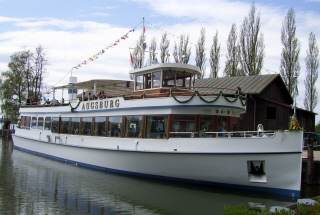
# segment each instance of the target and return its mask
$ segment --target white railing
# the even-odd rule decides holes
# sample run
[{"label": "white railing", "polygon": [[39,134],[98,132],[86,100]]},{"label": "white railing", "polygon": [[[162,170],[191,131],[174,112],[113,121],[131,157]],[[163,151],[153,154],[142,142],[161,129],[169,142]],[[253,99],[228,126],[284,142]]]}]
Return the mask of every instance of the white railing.
[{"label": "white railing", "polygon": [[[274,137],[275,134],[274,131],[231,131],[229,132],[204,132],[205,134],[205,136],[200,136],[199,138],[205,137],[208,138],[236,138],[234,137],[243,138],[270,138]],[[176,134],[177,136],[172,137],[174,138],[185,137],[194,138],[196,133],[197,134],[200,132],[168,132],[171,134]]]},{"label": "white railing", "polygon": [[274,131],[233,131],[231,132],[205,132],[205,134],[216,134],[217,139],[218,138],[221,137],[226,137],[230,138],[235,137],[252,138],[269,138],[274,136],[275,135]]}]

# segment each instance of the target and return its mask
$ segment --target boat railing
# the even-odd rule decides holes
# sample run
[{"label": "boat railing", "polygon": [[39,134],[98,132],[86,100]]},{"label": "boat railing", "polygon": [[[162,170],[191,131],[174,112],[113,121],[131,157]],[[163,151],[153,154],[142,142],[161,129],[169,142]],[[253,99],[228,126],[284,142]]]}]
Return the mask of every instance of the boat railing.
[{"label": "boat railing", "polygon": [[[236,138],[234,137],[242,138],[270,138],[274,137],[275,134],[274,131],[230,131],[228,132],[201,132],[205,134],[203,135],[198,136],[201,138],[203,137],[216,138]],[[174,138],[186,137],[193,138],[197,137],[197,134],[199,134],[199,132],[168,132],[173,135],[171,136]]]},{"label": "boat railing", "polygon": [[174,135],[174,137],[189,137],[194,138],[196,133],[197,134],[199,133],[197,132],[169,132],[169,133]]},{"label": "boat railing", "polygon": [[230,138],[234,137],[251,138],[267,138],[274,137],[275,133],[274,131],[234,131],[230,132],[226,131],[227,132],[204,132],[206,135],[215,134],[216,138],[221,138],[225,137]]}]

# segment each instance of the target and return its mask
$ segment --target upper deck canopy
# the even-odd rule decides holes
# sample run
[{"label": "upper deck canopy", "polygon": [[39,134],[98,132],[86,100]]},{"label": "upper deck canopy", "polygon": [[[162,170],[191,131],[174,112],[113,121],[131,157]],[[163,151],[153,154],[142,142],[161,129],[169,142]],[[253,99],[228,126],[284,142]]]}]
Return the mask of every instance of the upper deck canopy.
[{"label": "upper deck canopy", "polygon": [[93,91],[97,92],[102,91],[110,95],[119,95],[123,94],[132,93],[134,84],[132,80],[119,80],[99,79],[94,79],[88,81],[70,84],[56,87],[54,87],[54,91],[56,89],[76,89],[93,92]]}]

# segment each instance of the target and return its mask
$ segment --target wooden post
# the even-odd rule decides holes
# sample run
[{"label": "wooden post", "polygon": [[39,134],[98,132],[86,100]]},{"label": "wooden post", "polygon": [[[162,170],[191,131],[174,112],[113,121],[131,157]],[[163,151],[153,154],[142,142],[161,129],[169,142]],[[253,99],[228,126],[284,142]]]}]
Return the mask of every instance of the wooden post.
[{"label": "wooden post", "polygon": [[314,178],[314,161],[313,146],[312,144],[308,144],[307,147],[308,147],[307,156],[307,184],[309,185],[313,184]]}]

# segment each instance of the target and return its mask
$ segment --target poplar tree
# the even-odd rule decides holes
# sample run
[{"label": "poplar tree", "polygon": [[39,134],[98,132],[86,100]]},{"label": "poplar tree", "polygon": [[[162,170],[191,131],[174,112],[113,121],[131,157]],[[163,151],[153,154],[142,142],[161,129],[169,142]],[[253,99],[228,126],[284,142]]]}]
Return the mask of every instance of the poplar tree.
[{"label": "poplar tree", "polygon": [[196,65],[200,70],[200,75],[198,75],[198,78],[203,79],[205,75],[205,71],[206,69],[205,65],[207,58],[206,60],[205,45],[205,32],[206,34],[205,28],[202,28],[200,32],[200,36],[197,43],[195,49],[196,47],[196,58],[195,56]]},{"label": "poplar tree", "polygon": [[170,42],[167,38],[167,34],[166,32],[162,35],[162,39],[160,44],[161,54],[160,53],[161,59],[161,63],[165,63],[169,62],[169,55],[170,57],[169,53],[168,48],[170,44]]},{"label": "poplar tree", "polygon": [[210,78],[216,78],[218,77],[218,73],[220,68],[219,64],[220,62],[220,43],[218,43],[218,30],[217,30],[215,35],[213,39],[213,43],[210,50],[210,60],[209,58],[211,70],[210,73]]},{"label": "poplar tree", "polygon": [[227,76],[231,77],[234,76],[239,76],[244,75],[244,74],[240,68],[239,70],[240,59],[241,61],[240,51],[240,47],[238,43],[238,38],[237,33],[236,24],[233,24],[229,33],[227,43],[227,50],[225,67],[224,71],[224,75]]},{"label": "poplar tree", "polygon": [[175,42],[174,50],[173,55],[175,62],[175,63],[179,63],[188,64],[190,58],[191,52],[191,47],[188,46],[189,42],[189,35],[181,35],[180,38],[179,45]]},{"label": "poplar tree", "polygon": [[291,96],[293,91],[294,87],[297,83],[297,80],[300,73],[299,55],[300,51],[300,44],[299,40],[295,36],[296,33],[295,14],[294,10],[292,8],[288,10],[287,15],[284,20],[282,24],[281,37],[281,41],[283,45],[281,56],[280,71],[281,76]]},{"label": "poplar tree", "polygon": [[316,82],[318,78],[318,72],[319,62],[318,58],[319,50],[317,45],[316,36],[311,32],[309,36],[309,47],[307,51],[307,56],[305,60],[306,64],[306,78],[304,82],[306,87],[304,103],[305,108],[310,111],[313,111],[316,106],[317,106],[318,100],[318,94],[316,88]]},{"label": "poplar tree", "polygon": [[149,63],[148,61],[149,65],[150,65],[157,62],[156,52],[157,42],[156,38],[152,38],[149,48]]},{"label": "poplar tree", "polygon": [[133,69],[135,69],[142,68],[144,63],[144,59],[145,51],[147,47],[146,43],[145,42],[145,37],[144,33],[142,33],[139,38],[137,42],[136,43],[136,47],[135,47],[133,52],[132,55],[133,60],[132,65]]},{"label": "poplar tree", "polygon": [[253,3],[249,12],[248,17],[245,17],[240,31],[240,39],[241,61],[241,65],[243,70],[246,75],[260,75],[263,64],[264,54],[264,40],[263,35],[260,31],[260,13],[256,13],[256,8]]}]

